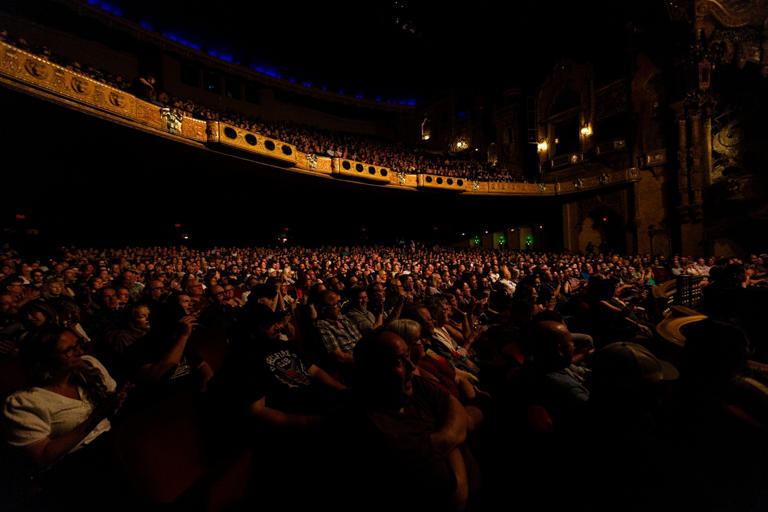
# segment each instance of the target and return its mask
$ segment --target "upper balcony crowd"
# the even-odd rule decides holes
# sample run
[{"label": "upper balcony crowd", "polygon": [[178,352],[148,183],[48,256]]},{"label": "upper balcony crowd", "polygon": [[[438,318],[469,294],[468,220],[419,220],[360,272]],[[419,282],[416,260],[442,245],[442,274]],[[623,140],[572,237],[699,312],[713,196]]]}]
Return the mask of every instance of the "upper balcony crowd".
[{"label": "upper balcony crowd", "polygon": [[175,109],[188,116],[204,120],[217,120],[269,137],[293,144],[302,152],[323,156],[338,157],[389,168],[396,172],[434,174],[471,180],[509,182],[521,182],[524,178],[479,160],[476,153],[472,152],[465,156],[428,152],[407,146],[403,143],[390,141],[370,136],[332,131],[288,121],[274,121],[256,118],[242,112],[222,111],[187,98],[175,96],[172,91],[162,91],[153,76],[140,76],[132,80],[117,74],[108,73],[80,62],[66,59],[58,55],[48,47],[31,44],[22,37],[11,38],[6,30],[0,30],[0,40],[76,72],[161,106]]}]

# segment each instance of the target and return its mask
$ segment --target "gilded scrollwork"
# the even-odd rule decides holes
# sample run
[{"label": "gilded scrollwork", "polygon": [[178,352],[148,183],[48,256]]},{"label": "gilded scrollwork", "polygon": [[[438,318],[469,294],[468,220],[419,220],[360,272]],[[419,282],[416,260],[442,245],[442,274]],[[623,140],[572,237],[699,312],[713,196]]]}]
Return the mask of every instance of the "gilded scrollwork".
[{"label": "gilded scrollwork", "polygon": [[167,131],[172,134],[181,134],[182,130],[182,124],[183,116],[178,110],[165,107],[160,110],[161,119],[163,120],[164,126]]},{"label": "gilded scrollwork", "polygon": [[701,0],[697,3],[696,10],[697,17],[703,18],[709,15],[713,17],[721,24],[726,27],[733,28],[738,28],[750,25],[762,25],[768,11],[768,0]]},{"label": "gilded scrollwork", "polygon": [[220,136],[219,131],[219,126],[218,122],[207,122],[206,132],[209,140],[214,140],[218,141]]},{"label": "gilded scrollwork", "polygon": [[42,60],[30,57],[25,60],[24,64],[24,68],[28,74],[37,79],[42,80],[46,79],[50,76],[51,66]]},{"label": "gilded scrollwork", "polygon": [[86,95],[90,92],[90,87],[91,85],[89,81],[78,76],[72,74],[70,82],[70,86],[73,91],[79,94]]},{"label": "gilded scrollwork", "polygon": [[108,96],[108,100],[110,104],[116,107],[121,108],[126,108],[127,104],[127,97],[121,94],[116,91],[111,91]]},{"label": "gilded scrollwork", "polygon": [[14,74],[18,73],[19,69],[19,58],[20,52],[14,49],[6,48],[2,61],[2,68],[8,72]]},{"label": "gilded scrollwork", "polygon": [[306,155],[306,159],[308,164],[309,169],[314,171],[317,167],[318,159],[317,155],[313,153],[311,153]]},{"label": "gilded scrollwork", "polygon": [[66,73],[61,69],[56,68],[53,73],[53,79],[51,84],[54,90],[58,92],[62,92],[66,86]]},{"label": "gilded scrollwork", "polygon": [[743,164],[743,159],[742,154],[744,133],[740,119],[729,119],[730,116],[726,114],[715,120],[715,122],[721,125],[712,135],[713,162],[711,173],[711,177],[713,181],[723,177],[723,172],[731,168],[742,168]]}]

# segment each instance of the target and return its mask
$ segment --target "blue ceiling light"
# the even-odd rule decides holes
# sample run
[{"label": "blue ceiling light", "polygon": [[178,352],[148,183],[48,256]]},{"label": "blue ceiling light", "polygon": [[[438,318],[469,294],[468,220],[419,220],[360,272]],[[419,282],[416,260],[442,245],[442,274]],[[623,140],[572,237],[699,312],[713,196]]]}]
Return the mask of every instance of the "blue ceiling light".
[{"label": "blue ceiling light", "polygon": [[375,101],[380,102],[382,101],[382,98],[381,97],[377,97],[376,96]]},{"label": "blue ceiling light", "polygon": [[141,27],[142,27],[148,30],[154,30],[153,26],[150,22],[146,21],[140,21],[139,23]]},{"label": "blue ceiling light", "polygon": [[362,94],[358,94],[354,96],[356,97],[355,98],[359,99],[363,99],[364,96]]},{"label": "blue ceiling light", "polygon": [[312,85],[311,83],[307,82],[303,82],[303,85],[306,87],[311,87]]},{"label": "blue ceiling light", "polygon": [[410,101],[409,99],[407,104],[411,106],[415,106],[417,103],[417,101],[412,99]]}]

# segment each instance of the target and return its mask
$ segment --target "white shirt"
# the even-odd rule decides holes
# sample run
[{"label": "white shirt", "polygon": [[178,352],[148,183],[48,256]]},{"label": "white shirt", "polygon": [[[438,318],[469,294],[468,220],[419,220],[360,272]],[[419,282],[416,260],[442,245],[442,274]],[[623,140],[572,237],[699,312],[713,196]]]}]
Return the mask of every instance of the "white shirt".
[{"label": "white shirt", "polygon": [[[73,399],[40,387],[34,387],[11,394],[5,401],[3,413],[8,423],[8,443],[14,446],[21,447],[31,445],[48,437],[57,437],[73,430],[90,416],[94,408],[81,389],[77,389],[82,399]],[[111,428],[109,420],[105,418],[90,431],[82,441],[68,453],[71,453],[90,443],[97,437]],[[83,361],[99,370],[107,390],[111,392],[116,389],[116,383],[100,362],[91,356],[82,356]]]}]

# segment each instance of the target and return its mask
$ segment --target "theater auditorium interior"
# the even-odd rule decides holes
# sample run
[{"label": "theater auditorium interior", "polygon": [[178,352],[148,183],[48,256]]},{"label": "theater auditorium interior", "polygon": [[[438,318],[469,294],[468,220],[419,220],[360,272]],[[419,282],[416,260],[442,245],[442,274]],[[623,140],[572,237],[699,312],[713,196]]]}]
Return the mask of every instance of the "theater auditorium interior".
[{"label": "theater auditorium interior", "polygon": [[126,0],[5,0],[0,3],[0,184],[0,509],[4,511],[129,510],[446,510],[644,510],[758,511],[768,507],[768,246],[768,0],[478,1],[467,4],[405,0],[303,4]]}]

